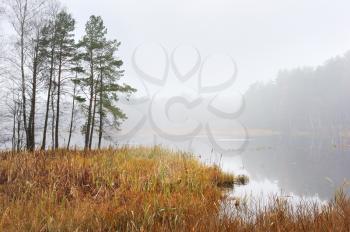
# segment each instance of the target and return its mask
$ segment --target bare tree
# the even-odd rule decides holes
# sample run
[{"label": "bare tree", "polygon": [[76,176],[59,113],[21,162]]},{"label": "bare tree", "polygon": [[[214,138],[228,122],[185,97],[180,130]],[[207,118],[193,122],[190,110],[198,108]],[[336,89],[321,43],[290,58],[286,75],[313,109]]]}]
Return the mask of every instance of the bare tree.
[{"label": "bare tree", "polygon": [[[19,62],[21,82],[20,81],[21,99],[21,103],[23,123],[26,139],[26,148],[32,150],[35,148],[34,130],[35,126],[35,111],[37,75],[38,75],[39,55],[39,40],[41,23],[36,19],[40,19],[40,13],[42,12],[45,1],[29,0],[9,0],[8,5],[10,10],[9,15],[10,21],[17,36],[16,44],[19,51]],[[27,94],[28,81],[31,85],[30,98],[30,104],[29,121],[28,119],[27,104],[28,92]],[[31,65],[27,63],[31,61]],[[31,72],[31,75],[27,74]]]}]

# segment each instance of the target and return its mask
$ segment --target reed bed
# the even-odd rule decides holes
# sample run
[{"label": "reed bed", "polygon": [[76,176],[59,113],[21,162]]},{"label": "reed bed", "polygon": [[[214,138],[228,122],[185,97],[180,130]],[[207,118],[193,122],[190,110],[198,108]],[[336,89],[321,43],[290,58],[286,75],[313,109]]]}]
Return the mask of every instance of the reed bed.
[{"label": "reed bed", "polygon": [[0,152],[0,231],[350,231],[350,199],[342,192],[337,193],[335,199],[323,206],[305,201],[294,207],[288,200],[276,197],[267,205],[255,204],[254,210],[240,199],[229,197],[226,190],[248,181],[246,177],[223,173],[218,166],[206,166],[188,154],[170,151],[159,147],[124,147],[116,149],[109,149],[98,151],[70,151],[64,150],[13,154],[9,152]]},{"label": "reed bed", "polygon": [[157,231],[161,230],[184,231],[198,228],[207,223],[209,219],[218,217],[220,209],[219,205],[224,196],[222,187],[232,187],[234,183],[240,180],[232,175],[223,173],[217,166],[206,167],[189,155],[179,152],[172,152],[158,147],[150,148],[141,147],[133,148],[124,148],[95,151],[70,151],[64,150],[14,154],[5,152],[0,154],[0,230],[5,231]]}]

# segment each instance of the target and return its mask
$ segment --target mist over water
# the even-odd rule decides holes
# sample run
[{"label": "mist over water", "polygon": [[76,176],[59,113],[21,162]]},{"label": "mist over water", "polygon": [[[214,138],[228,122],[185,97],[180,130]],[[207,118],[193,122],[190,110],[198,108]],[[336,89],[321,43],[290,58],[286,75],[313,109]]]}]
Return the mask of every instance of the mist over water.
[{"label": "mist over water", "polygon": [[[218,163],[224,170],[250,176],[250,182],[247,186],[235,188],[235,193],[256,195],[274,193],[288,196],[313,197],[323,200],[330,199],[338,187],[346,186],[350,175],[350,111],[347,103],[350,98],[350,53],[345,50],[349,49],[350,33],[344,22],[348,21],[348,2],[342,0],[333,5],[325,1],[312,1],[296,4],[292,1],[281,2],[271,1],[264,2],[250,1],[204,1],[200,9],[195,2],[182,1],[165,4],[155,0],[149,4],[132,1],[106,1],[98,2],[74,1],[63,1],[77,18],[77,38],[83,33],[83,23],[90,13],[103,15],[111,37],[120,39],[122,43],[118,54],[124,62],[126,82],[138,90],[129,100],[121,94],[117,104],[128,117],[120,126],[120,130],[110,126],[102,141],[103,147],[124,145],[159,145],[192,153],[206,163]],[[62,99],[62,129],[59,135],[61,143],[65,146],[69,125],[68,113],[71,108],[71,95],[64,95]],[[7,112],[1,112],[0,124],[3,135],[0,139],[2,149],[10,149],[12,123]],[[83,148],[82,127],[85,122],[84,113],[77,110],[72,141],[76,148]],[[36,124],[37,147],[41,140],[45,107],[43,100],[38,100],[36,114],[39,119]],[[0,97],[5,100],[0,102],[0,108],[5,110],[11,99],[7,91],[2,91]],[[8,90],[9,77],[1,81],[2,88]],[[38,99],[43,98],[46,91],[45,87],[38,92]],[[4,35],[9,31],[10,25],[3,22]],[[314,11],[316,4],[320,10]]]},{"label": "mist over water", "polygon": [[[240,153],[232,152],[221,153],[211,146],[211,141],[203,136],[192,137],[180,142],[176,142],[160,138],[154,135],[153,139],[145,139],[153,136],[137,137],[129,141],[121,141],[122,144],[137,145],[160,145],[169,149],[180,150],[191,152],[203,162],[211,164],[215,163],[221,166],[223,170],[235,173],[248,175],[250,179],[250,183],[246,186],[237,187],[233,192],[237,195],[252,195],[256,197],[266,197],[272,194],[284,196],[300,197],[304,197],[312,199],[327,200],[331,199],[336,191],[341,187],[346,187],[350,176],[350,170],[346,167],[350,166],[349,147],[336,147],[330,143],[328,139],[317,139],[298,137],[284,137],[279,135],[271,136],[261,136],[251,137],[246,148]],[[242,139],[238,139],[233,136],[231,140],[219,135],[215,138],[222,147],[231,148],[236,148],[242,145]]]},{"label": "mist over water", "polygon": [[[349,90],[349,83],[350,70],[349,53],[329,60],[317,67],[299,68],[281,71],[274,81],[263,83],[255,83],[242,95],[235,89],[228,86],[216,92],[205,94],[201,93],[197,86],[184,83],[186,87],[173,88],[163,87],[153,93],[154,97],[131,106],[126,101],[124,107],[129,117],[118,134],[121,144],[140,145],[160,145],[167,148],[191,152],[204,162],[219,164],[224,170],[238,174],[244,174],[250,176],[250,183],[246,186],[235,189],[235,194],[241,195],[266,196],[273,194],[289,197],[315,199],[323,201],[331,199],[339,188],[344,187],[346,192],[350,173],[348,167],[350,163],[350,147],[349,126],[350,112],[346,106],[346,99],[350,99]],[[173,82],[176,77],[170,73],[168,81]],[[219,84],[221,80],[207,85]],[[194,79],[199,77],[194,75]]]}]

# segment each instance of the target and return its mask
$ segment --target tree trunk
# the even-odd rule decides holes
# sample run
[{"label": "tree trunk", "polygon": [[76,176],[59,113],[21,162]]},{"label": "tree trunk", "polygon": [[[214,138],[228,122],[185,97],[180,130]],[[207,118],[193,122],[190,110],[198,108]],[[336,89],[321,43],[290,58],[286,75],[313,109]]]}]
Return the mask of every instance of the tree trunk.
[{"label": "tree trunk", "polygon": [[17,107],[17,103],[14,104],[13,115],[13,121],[12,136],[12,152],[15,153],[16,149],[16,123]]},{"label": "tree trunk", "polygon": [[99,108],[99,128],[98,145],[98,149],[101,149],[102,136],[103,130],[103,104],[102,100],[103,96],[103,79],[102,68],[101,66],[100,81],[100,91]]},{"label": "tree trunk", "polygon": [[[22,111],[24,127],[25,132],[26,136],[26,142],[27,148],[29,144],[28,141],[28,131],[27,124],[26,105],[26,86],[25,82],[24,57],[24,34],[25,18],[23,18],[23,19],[21,22],[21,26],[20,43],[21,55],[20,53],[21,59],[21,65],[20,63],[21,69],[21,80],[22,90],[21,88],[22,96]],[[27,1],[25,4],[24,11],[24,16],[22,17],[25,17],[27,8]]]},{"label": "tree trunk", "polygon": [[28,142],[27,147],[30,151],[34,151],[35,149],[35,118],[36,98],[37,77],[38,71],[38,65],[39,41],[39,35],[38,33],[35,48],[35,49],[33,61],[33,67],[32,84],[32,88],[31,105],[29,118],[28,133]]},{"label": "tree trunk", "polygon": [[45,117],[44,121],[43,138],[42,143],[41,150],[45,150],[46,148],[46,140],[48,121],[49,110],[50,104],[50,100],[52,84],[52,80],[54,69],[54,45],[51,50],[51,55],[50,60],[51,58],[50,65],[50,73],[48,91],[47,95],[46,108]]},{"label": "tree trunk", "polygon": [[20,152],[21,148],[21,138],[20,133],[21,125],[21,121],[22,113],[20,108],[17,116],[17,152]]},{"label": "tree trunk", "polygon": [[55,134],[55,149],[58,149],[59,145],[59,123],[60,105],[60,101],[61,83],[62,65],[62,51],[60,51],[59,60],[58,78],[57,87],[57,100],[56,105],[57,103],[56,110],[56,117]]},{"label": "tree trunk", "polygon": [[51,137],[52,141],[51,144],[52,142],[51,148],[54,149],[55,145],[55,112],[54,99],[56,86],[54,84],[54,88],[51,95],[51,109],[52,113],[51,130]]},{"label": "tree trunk", "polygon": [[90,55],[90,73],[91,71],[90,78],[90,97],[88,111],[88,117],[85,130],[85,148],[86,150],[89,146],[90,136],[91,116],[92,108],[94,93],[94,71],[93,58],[93,54],[91,50]]},{"label": "tree trunk", "polygon": [[89,144],[89,148],[91,151],[93,136],[95,124],[96,109],[97,95],[96,89],[95,87],[95,93],[94,100],[92,119],[91,128],[90,137]]},{"label": "tree trunk", "polygon": [[75,105],[76,89],[76,84],[74,84],[73,96],[72,105],[71,118],[70,123],[69,134],[67,146],[67,150],[69,150],[70,146],[70,144],[72,133],[73,123],[74,117]]}]

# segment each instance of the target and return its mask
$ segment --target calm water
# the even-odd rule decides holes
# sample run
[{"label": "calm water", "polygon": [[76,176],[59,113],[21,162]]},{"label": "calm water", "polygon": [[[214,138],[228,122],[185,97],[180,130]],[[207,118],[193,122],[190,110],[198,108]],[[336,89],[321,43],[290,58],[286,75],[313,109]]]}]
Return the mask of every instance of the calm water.
[{"label": "calm water", "polygon": [[[155,137],[152,139],[148,136],[144,138],[138,138],[128,141],[129,144],[159,144],[166,147],[192,152],[204,162],[210,164],[214,163],[219,164],[225,171],[248,175],[250,179],[249,185],[236,187],[233,194],[241,196],[245,195],[259,197],[265,197],[271,195],[280,195],[296,199],[314,199],[323,201],[331,198],[339,187],[343,186],[350,178],[350,148],[345,141],[338,142],[328,138],[319,138],[303,136],[286,137],[284,136],[262,136],[250,138],[246,146],[241,153],[235,152],[223,152],[213,148],[212,142],[205,136],[199,136],[180,142],[169,141]],[[242,139],[234,139],[223,136],[221,137],[216,137],[216,142],[222,147],[226,149],[237,149],[243,145]]]}]

